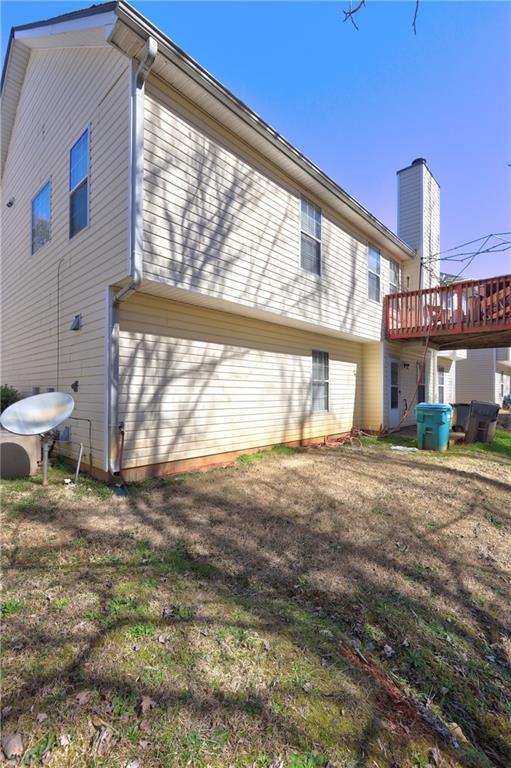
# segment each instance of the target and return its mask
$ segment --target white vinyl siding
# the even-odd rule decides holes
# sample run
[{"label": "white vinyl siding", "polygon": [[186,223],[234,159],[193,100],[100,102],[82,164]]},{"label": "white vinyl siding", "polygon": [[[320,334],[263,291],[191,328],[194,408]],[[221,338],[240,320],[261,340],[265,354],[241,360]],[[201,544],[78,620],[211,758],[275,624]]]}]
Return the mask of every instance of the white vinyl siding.
[{"label": "white vinyl siding", "polygon": [[[363,345],[188,304],[136,293],[120,306],[120,417],[126,428],[125,467],[179,460],[344,432],[362,421],[362,392],[359,383]],[[311,349],[322,349],[329,357],[329,411],[311,412]]]},{"label": "white vinyl siding", "polygon": [[[301,229],[301,201],[307,190],[300,190],[269,164],[267,160],[221,128],[203,113],[199,113],[177,93],[150,76],[147,85],[145,106],[144,275],[180,293],[184,301],[195,301],[194,296],[207,298],[209,304],[223,310],[260,317],[263,312],[269,322],[304,323],[315,326],[315,330],[344,334],[353,339],[381,341],[383,316],[367,298],[367,246],[365,237],[359,237],[325,206],[321,207],[321,281],[300,267]],[[388,259],[381,255],[381,280],[388,285]]]},{"label": "white vinyl siding", "polygon": [[[56,385],[57,268],[60,262],[60,365],[59,388],[75,398],[75,416],[92,419],[93,463],[103,469],[105,355],[105,289],[125,277],[127,269],[128,233],[129,63],[125,57],[110,47],[92,49],[34,50],[31,54],[18,106],[2,181],[6,197],[16,196],[16,203],[11,209],[3,208],[1,236],[2,256],[2,330],[1,339],[2,381],[17,387],[23,395],[30,395],[34,386],[43,392]],[[90,173],[95,182],[90,194],[89,227],[76,237],[69,240],[69,150],[90,123]],[[35,257],[31,256],[30,205],[34,194],[51,176],[51,239]],[[80,441],[88,453],[88,422],[71,421],[72,443],[60,445],[59,450],[76,456]],[[69,331],[74,316],[81,312],[84,326],[79,334]],[[80,381],[78,392],[73,393],[69,387],[76,380]]]}]

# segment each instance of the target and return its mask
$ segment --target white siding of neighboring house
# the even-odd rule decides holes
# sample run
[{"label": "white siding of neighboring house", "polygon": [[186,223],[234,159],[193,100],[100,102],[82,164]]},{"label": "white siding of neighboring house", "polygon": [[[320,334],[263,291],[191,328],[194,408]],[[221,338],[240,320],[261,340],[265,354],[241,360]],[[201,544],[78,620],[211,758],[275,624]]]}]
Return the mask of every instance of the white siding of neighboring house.
[{"label": "white siding of neighboring house", "polygon": [[[94,465],[103,467],[105,292],[105,286],[124,276],[127,271],[129,106],[128,60],[112,48],[35,50],[31,53],[17,111],[2,183],[2,382],[15,386],[26,396],[36,387],[43,391],[57,385],[56,367],[57,267],[61,258],[60,343],[60,389],[73,395],[76,403],[75,416],[93,419]],[[90,127],[90,217],[88,227],[69,240],[69,150],[88,124]],[[31,200],[50,177],[52,184],[51,241],[31,255]],[[88,427],[86,423],[71,422],[72,439],[88,447]],[[82,313],[83,330],[76,332],[68,330],[74,315]],[[74,380],[79,380],[79,390],[75,395],[69,387]],[[7,210],[5,203],[13,196],[16,203]],[[78,450],[75,444],[66,448],[72,455]]]},{"label": "white siding of neighboring house", "polygon": [[471,400],[494,401],[496,388],[496,370],[495,349],[479,349],[477,350],[467,350],[467,358],[457,362],[456,381],[456,396],[457,402],[470,402]]},{"label": "white siding of neighboring house", "polygon": [[200,115],[154,78],[147,90],[145,130],[145,278],[161,281],[190,293],[190,301],[201,295],[232,303],[229,311],[249,314],[251,308],[288,321],[304,321],[333,332],[373,341],[381,341],[383,296],[389,289],[388,260],[382,256],[381,303],[368,301],[367,243],[345,229],[330,211],[322,209],[322,278],[304,272],[300,266],[300,190],[234,137],[222,131],[204,115]]},{"label": "white siding of neighboring house", "polygon": [[[189,304],[138,293],[120,306],[120,418],[125,422],[126,436],[123,464],[124,468],[209,456],[347,431],[363,420],[362,345]],[[330,410],[325,413],[311,413],[311,353],[315,348],[330,354]]]}]

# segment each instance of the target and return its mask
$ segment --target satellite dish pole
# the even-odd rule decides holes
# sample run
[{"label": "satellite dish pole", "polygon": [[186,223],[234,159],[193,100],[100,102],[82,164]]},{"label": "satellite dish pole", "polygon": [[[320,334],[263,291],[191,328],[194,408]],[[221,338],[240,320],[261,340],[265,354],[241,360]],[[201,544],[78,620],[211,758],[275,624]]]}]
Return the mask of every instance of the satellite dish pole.
[{"label": "satellite dish pole", "polygon": [[25,398],[9,406],[0,416],[0,425],[11,433],[21,435],[40,435],[42,443],[43,465],[43,486],[48,485],[48,470],[49,446],[53,431],[70,416],[74,409],[74,400],[69,394],[58,392],[51,392]]}]

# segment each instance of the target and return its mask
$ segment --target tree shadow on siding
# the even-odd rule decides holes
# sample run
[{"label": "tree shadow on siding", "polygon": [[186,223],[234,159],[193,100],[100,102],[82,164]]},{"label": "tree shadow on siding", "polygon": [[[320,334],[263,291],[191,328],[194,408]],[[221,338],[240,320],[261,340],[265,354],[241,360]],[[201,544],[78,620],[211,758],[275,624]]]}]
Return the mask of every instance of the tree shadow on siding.
[{"label": "tree shadow on siding", "polygon": [[[253,169],[236,157],[228,173],[224,150],[205,137],[197,140],[192,155],[180,151],[168,156],[168,163],[151,164],[146,172],[146,221],[145,256],[147,273],[178,288],[180,300],[200,302],[210,298],[229,300],[247,308],[257,307],[275,313],[275,320],[303,309],[314,323],[327,322],[324,284],[299,270],[299,224],[297,199],[281,201],[275,182],[267,177],[256,177]],[[181,370],[188,353],[195,355],[190,328],[188,348],[176,353],[180,343],[172,344],[172,333],[158,328],[151,334],[151,317],[147,317],[145,334],[138,334],[136,322],[130,322],[121,308],[121,330],[132,334],[123,351],[119,417],[126,427],[125,463],[152,464],[179,458],[186,452],[186,437],[194,432],[204,445],[203,456],[230,449],[224,438],[217,448],[208,445],[207,428],[196,427],[198,411],[204,406],[210,384],[219,380],[220,371],[238,361],[243,371],[243,359],[252,354],[242,333],[235,331],[240,315],[225,315],[224,322],[233,322],[232,332],[225,328],[224,335],[236,337],[231,345],[201,351],[198,361]],[[286,440],[301,439],[316,434],[311,422],[310,371],[304,371],[302,362],[278,340],[279,325],[252,321],[252,331],[271,338],[268,344],[253,342],[262,355],[277,345],[284,358],[271,375],[267,402],[273,397],[281,407],[280,424],[269,427],[268,433],[232,441],[236,448],[248,448]],[[186,380],[188,399],[176,402],[176,412],[168,419],[174,395],[168,396],[179,379]],[[239,407],[232,393],[232,399],[219,397],[204,417],[208,425],[218,408]],[[296,260],[284,274],[282,255],[288,251],[290,237],[296,239]],[[276,209],[269,207],[259,185],[275,190]],[[125,303],[126,312],[131,305],[137,317],[137,295]],[[150,451],[144,448],[144,428],[153,447]],[[329,345],[318,336],[316,345]],[[290,331],[282,327],[282,337],[289,336]],[[356,389],[356,401],[361,397],[360,385]],[[234,427],[227,418],[226,432]],[[327,432],[340,431],[334,424]],[[353,410],[360,414],[358,401]],[[214,344],[213,334],[209,335],[209,343]],[[291,364],[284,362],[285,351]],[[237,427],[243,422],[236,417]]]}]

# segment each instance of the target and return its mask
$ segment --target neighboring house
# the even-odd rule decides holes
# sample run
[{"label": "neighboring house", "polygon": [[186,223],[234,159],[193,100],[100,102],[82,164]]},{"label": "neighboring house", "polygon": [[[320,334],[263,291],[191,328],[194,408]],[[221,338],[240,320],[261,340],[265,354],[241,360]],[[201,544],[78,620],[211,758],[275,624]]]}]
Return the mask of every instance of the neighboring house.
[{"label": "neighboring house", "polygon": [[511,395],[511,347],[495,349],[493,348],[485,349],[468,350],[466,359],[457,363],[456,398],[457,402],[469,402],[473,400],[477,400],[497,403],[501,405],[505,397]]},{"label": "neighboring house", "polygon": [[414,399],[454,399],[456,353],[426,351],[422,341],[384,341],[383,295],[437,283],[438,270],[423,272],[420,264],[439,251],[439,187],[422,158],[399,172],[398,237],[131,7],[119,1],[13,29],[5,64],[2,91],[2,380],[28,394],[53,388],[73,393],[76,405],[69,441],[60,450],[73,458],[81,441],[88,451],[88,429],[92,429],[92,466],[100,477],[122,472],[129,479],[227,461],[239,452],[276,444],[316,440],[358,427],[370,430],[414,423]]}]

